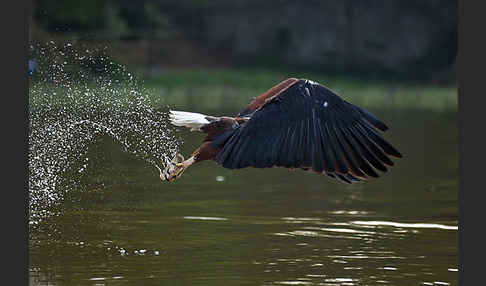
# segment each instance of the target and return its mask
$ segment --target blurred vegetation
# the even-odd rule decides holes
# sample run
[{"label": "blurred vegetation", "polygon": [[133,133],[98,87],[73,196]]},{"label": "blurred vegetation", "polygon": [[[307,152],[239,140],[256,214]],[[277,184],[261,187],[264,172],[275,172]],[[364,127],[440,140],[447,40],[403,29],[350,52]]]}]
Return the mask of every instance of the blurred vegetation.
[{"label": "blurred vegetation", "polygon": [[266,1],[244,0],[234,1],[156,0],[152,1],[106,0],[64,1],[48,0],[32,0],[33,10],[30,25],[30,42],[45,42],[51,40],[107,46],[111,57],[134,70],[140,71],[145,75],[159,75],[179,69],[238,68],[280,71],[284,70],[324,74],[331,76],[400,81],[407,80],[445,84],[456,84],[455,64],[457,52],[457,1],[376,1],[370,0],[358,2],[346,1]]},{"label": "blurred vegetation", "polygon": [[[287,74],[259,69],[252,70],[246,69],[214,69],[210,70],[202,69],[191,69],[182,71],[173,71],[166,75],[149,77],[139,81],[126,81],[115,79],[106,79],[91,81],[86,77],[81,81],[79,77],[67,87],[48,81],[40,81],[36,79],[35,88],[31,89],[30,103],[33,108],[47,103],[52,108],[63,108],[66,100],[71,104],[75,104],[86,107],[92,106],[94,98],[83,99],[83,94],[86,90],[101,97],[116,95],[117,102],[129,104],[133,89],[142,94],[153,108],[164,110],[169,106],[174,109],[183,109],[197,104],[198,109],[216,115],[237,114],[256,96],[264,92],[272,85],[288,77]],[[340,95],[346,100],[355,104],[372,109],[380,108],[400,110],[415,109],[421,109],[435,111],[457,111],[457,91],[456,87],[431,85],[391,84],[385,81],[368,81],[360,79],[343,78],[339,76],[331,77],[317,73],[308,73],[303,76],[320,82]],[[76,97],[66,96],[66,90]],[[106,98],[106,102],[110,102],[115,99]],[[220,114],[221,110],[230,113],[226,114]],[[111,95],[106,94],[108,87]]]}]

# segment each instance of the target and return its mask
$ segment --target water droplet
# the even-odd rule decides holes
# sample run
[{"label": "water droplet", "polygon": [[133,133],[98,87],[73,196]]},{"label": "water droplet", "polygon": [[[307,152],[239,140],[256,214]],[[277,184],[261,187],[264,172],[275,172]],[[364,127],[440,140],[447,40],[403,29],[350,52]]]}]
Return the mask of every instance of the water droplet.
[{"label": "water droplet", "polygon": [[[38,59],[39,72],[29,88],[29,152],[28,156],[29,168],[29,226],[36,226],[44,217],[52,215],[51,207],[61,201],[70,187],[80,187],[78,177],[71,178],[65,177],[66,171],[71,170],[80,177],[87,171],[88,166],[87,147],[98,138],[108,135],[118,142],[122,150],[144,160],[151,165],[163,155],[175,154],[181,144],[175,137],[174,132],[164,118],[168,108],[164,110],[156,109],[151,91],[144,88],[134,76],[127,72],[125,67],[111,62],[106,55],[96,56],[99,51],[79,50],[69,45],[75,52],[63,53],[52,40],[49,45],[32,46],[34,57]],[[89,67],[97,64],[105,67],[99,75]],[[77,67],[72,70],[64,70],[66,65]],[[116,81],[111,77],[112,73],[116,76]]]}]

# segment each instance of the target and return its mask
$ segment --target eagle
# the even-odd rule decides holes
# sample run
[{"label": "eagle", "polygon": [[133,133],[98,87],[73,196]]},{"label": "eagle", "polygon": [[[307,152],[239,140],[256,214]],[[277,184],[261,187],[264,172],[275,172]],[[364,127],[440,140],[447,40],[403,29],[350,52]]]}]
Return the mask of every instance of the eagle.
[{"label": "eagle", "polygon": [[246,108],[234,117],[216,117],[192,112],[169,110],[169,121],[176,126],[183,126],[207,134],[202,143],[186,161],[178,152],[172,160],[165,158],[164,170],[159,168],[161,180],[171,182],[179,178],[188,167],[198,162],[212,160],[223,167],[228,169],[281,167],[291,169],[301,169],[321,174],[348,184],[378,177],[394,164],[390,157],[401,158],[402,154],[386,140],[377,130],[385,132],[388,128],[384,122],[371,113],[360,107],[348,102],[323,85],[307,79],[288,78],[253,99]]}]

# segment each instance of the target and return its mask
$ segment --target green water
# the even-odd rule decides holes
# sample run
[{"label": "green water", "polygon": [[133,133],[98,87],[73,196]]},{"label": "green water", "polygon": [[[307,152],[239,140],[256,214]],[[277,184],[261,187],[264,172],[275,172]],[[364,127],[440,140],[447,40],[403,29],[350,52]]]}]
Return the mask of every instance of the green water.
[{"label": "green water", "polygon": [[[30,232],[29,255],[30,285],[458,285],[458,142],[457,115],[454,108],[432,108],[418,104],[385,104],[366,107],[391,126],[385,137],[404,155],[389,172],[378,179],[359,184],[347,185],[310,173],[280,169],[246,169],[234,171],[221,168],[213,162],[203,162],[192,166],[173,185],[159,180],[157,168],[132,154],[126,153],[117,141],[108,136],[101,136],[89,144],[87,154],[90,163],[82,174],[74,171],[64,175],[79,180],[77,187],[71,187],[55,210],[55,214],[42,221]],[[167,98],[166,103],[175,109],[218,115],[234,115],[250,100],[249,95],[231,91],[229,96],[206,97],[203,103],[195,88]],[[176,135],[184,140],[181,151],[186,157],[200,144],[203,135],[180,129]]]}]

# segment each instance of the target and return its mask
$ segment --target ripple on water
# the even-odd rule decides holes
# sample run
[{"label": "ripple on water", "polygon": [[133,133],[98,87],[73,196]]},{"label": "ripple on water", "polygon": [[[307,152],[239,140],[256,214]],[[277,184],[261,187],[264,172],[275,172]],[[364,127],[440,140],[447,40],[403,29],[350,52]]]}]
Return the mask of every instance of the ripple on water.
[{"label": "ripple on water", "polygon": [[[363,276],[363,279],[371,279],[373,283],[390,284],[389,277],[401,277],[405,279],[422,275],[431,275],[429,270],[424,270],[422,266],[427,265],[428,258],[424,256],[410,256],[408,248],[390,248],[386,246],[390,240],[404,240],[417,233],[425,232],[427,229],[436,230],[447,233],[451,230],[457,230],[457,226],[426,222],[414,223],[379,220],[349,220],[349,217],[358,216],[368,216],[368,213],[338,211],[338,213],[330,213],[339,215],[341,219],[326,217],[282,217],[283,224],[279,231],[271,233],[274,237],[282,237],[282,243],[291,243],[300,249],[288,250],[282,248],[271,254],[280,253],[276,258],[261,262],[268,267],[268,271],[276,272],[276,270],[298,272],[301,268],[309,271],[307,277],[312,280],[304,281],[296,279],[281,280],[274,283],[294,283],[304,282],[310,285],[360,285],[370,282],[363,280],[346,280]],[[351,275],[334,278],[329,276],[329,273]],[[328,276],[321,277],[308,275],[316,275],[324,270]],[[430,285],[440,285],[446,281],[431,281],[425,283],[440,283]],[[375,277],[368,277],[362,273],[376,273]],[[454,272],[456,268],[451,268],[446,272]],[[420,240],[420,235],[415,237]],[[300,257],[295,259],[294,255]]]},{"label": "ripple on water", "polygon": [[227,218],[217,217],[213,217],[195,216],[185,216],[182,218],[186,219],[197,220],[207,220],[211,221],[212,220],[219,221],[223,221],[228,220]]},{"label": "ripple on water", "polygon": [[352,221],[351,224],[369,226],[390,226],[400,228],[432,228],[448,230],[458,230],[458,226],[452,226],[433,223],[403,223],[387,221]]}]

